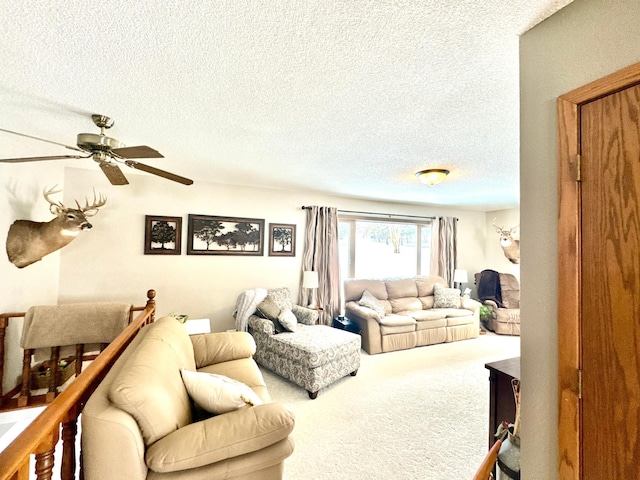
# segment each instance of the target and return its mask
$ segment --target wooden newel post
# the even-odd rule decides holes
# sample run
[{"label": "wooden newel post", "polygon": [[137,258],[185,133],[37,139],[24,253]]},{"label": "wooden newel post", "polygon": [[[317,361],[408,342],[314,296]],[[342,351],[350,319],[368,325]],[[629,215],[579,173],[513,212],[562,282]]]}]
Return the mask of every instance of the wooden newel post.
[{"label": "wooden newel post", "polygon": [[153,306],[154,308],[154,313],[151,315],[149,323],[153,323],[155,320],[155,306],[156,302],[155,299],[156,295],[156,291],[153,289],[149,289],[147,293],[148,300],[146,304],[148,306]]}]

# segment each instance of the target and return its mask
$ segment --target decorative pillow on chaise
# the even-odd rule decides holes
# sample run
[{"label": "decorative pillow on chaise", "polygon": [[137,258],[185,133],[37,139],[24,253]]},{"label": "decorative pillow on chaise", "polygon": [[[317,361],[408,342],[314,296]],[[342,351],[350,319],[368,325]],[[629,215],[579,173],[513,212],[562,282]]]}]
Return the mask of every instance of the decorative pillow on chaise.
[{"label": "decorative pillow on chaise", "polygon": [[434,303],[433,308],[461,308],[461,303],[460,290],[453,288],[446,288],[439,284],[434,284]]},{"label": "decorative pillow on chaise", "polygon": [[358,301],[359,305],[367,307],[375,311],[378,315],[381,320],[386,314],[384,306],[380,303],[378,299],[373,296],[369,291],[365,289],[360,300]]},{"label": "decorative pillow on chaise", "polygon": [[250,387],[243,383],[222,375],[215,374],[204,372],[198,372],[181,369],[182,378],[189,397],[201,408],[213,414],[220,414],[235,410],[242,407],[260,405],[263,403],[259,397]]},{"label": "decorative pillow on chaise", "polygon": [[297,318],[290,309],[283,309],[278,316],[277,319],[284,329],[291,332],[295,332],[297,327]]},{"label": "decorative pillow on chaise", "polygon": [[280,314],[281,310],[273,298],[267,295],[267,296],[256,308],[257,313],[264,318],[272,321],[274,325],[275,333],[280,333],[288,329],[281,324],[278,318]]}]

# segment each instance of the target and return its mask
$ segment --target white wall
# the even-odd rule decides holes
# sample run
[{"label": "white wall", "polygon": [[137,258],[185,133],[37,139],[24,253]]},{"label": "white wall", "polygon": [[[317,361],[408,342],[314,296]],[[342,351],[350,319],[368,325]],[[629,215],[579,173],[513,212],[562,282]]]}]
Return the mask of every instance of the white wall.
[{"label": "white wall", "polygon": [[[267,288],[288,286],[296,300],[301,273],[301,256],[303,248],[305,212],[301,205],[329,205],[339,209],[417,215],[452,215],[459,218],[459,267],[475,271],[484,265],[485,237],[485,213],[481,212],[355,200],[312,193],[263,189],[198,182],[188,187],[147,175],[129,175],[131,184],[123,187],[111,187],[100,172],[67,167],[65,178],[65,202],[91,194],[92,185],[108,197],[108,202],[92,220],[93,229],[84,233],[61,252],[59,301],[63,303],[91,300],[125,300],[139,303],[144,300],[146,289],[156,288],[159,315],[172,312],[185,313],[192,318],[211,318],[213,330],[221,331],[234,326],[232,315],[238,294],[243,290],[260,286]],[[265,256],[255,257],[186,255],[187,217],[189,213],[265,219],[265,230],[271,222],[297,224],[296,257],[269,257],[265,243]],[[183,218],[183,255],[143,255],[145,215],[179,216]]]},{"label": "white wall", "polygon": [[520,44],[521,76],[521,278],[523,286],[521,298],[522,330],[522,472],[527,480],[557,480],[557,306],[559,298],[557,289],[557,185],[556,100],[558,96],[640,60],[638,20],[640,16],[640,3],[635,0],[618,0],[614,2],[595,0],[577,0],[522,36]]}]

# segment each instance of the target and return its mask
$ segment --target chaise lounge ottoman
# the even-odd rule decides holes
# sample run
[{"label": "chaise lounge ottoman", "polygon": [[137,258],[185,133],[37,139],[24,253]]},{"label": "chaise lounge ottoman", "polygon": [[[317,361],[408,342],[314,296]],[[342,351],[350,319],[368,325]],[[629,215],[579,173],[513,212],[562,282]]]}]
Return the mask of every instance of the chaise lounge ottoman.
[{"label": "chaise lounge ottoman", "polygon": [[353,333],[323,325],[308,325],[298,322],[295,332],[275,333],[273,322],[253,314],[249,319],[249,331],[256,341],[256,352],[254,356],[256,362],[307,390],[310,398],[315,399],[320,389],[349,374],[355,376],[360,365],[361,336]]}]

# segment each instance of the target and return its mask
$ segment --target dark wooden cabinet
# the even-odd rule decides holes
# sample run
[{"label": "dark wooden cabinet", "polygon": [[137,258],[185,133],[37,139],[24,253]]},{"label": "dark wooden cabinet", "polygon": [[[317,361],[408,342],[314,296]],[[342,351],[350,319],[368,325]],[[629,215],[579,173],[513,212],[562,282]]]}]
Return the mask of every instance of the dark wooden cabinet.
[{"label": "dark wooden cabinet", "polygon": [[495,433],[499,424],[503,421],[513,423],[515,419],[515,401],[512,387],[511,380],[520,378],[520,357],[512,358],[485,364],[485,368],[489,369],[490,391],[490,403],[488,433],[489,449],[495,441]]}]

